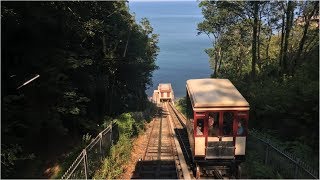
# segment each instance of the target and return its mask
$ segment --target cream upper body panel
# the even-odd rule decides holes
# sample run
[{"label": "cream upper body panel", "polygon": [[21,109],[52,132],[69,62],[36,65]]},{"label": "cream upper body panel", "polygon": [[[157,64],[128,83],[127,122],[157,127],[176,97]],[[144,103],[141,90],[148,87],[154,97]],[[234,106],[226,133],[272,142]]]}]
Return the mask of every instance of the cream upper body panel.
[{"label": "cream upper body panel", "polygon": [[160,91],[171,91],[172,89],[171,84],[169,83],[165,84],[159,84],[158,89]]},{"label": "cream upper body panel", "polygon": [[216,109],[220,108],[222,109],[227,108],[231,108],[237,110],[238,106],[242,110],[249,110],[249,103],[245,99],[235,87],[228,79],[191,79],[187,81],[187,88],[191,101],[194,110],[198,109],[201,110],[210,110],[211,108]]}]

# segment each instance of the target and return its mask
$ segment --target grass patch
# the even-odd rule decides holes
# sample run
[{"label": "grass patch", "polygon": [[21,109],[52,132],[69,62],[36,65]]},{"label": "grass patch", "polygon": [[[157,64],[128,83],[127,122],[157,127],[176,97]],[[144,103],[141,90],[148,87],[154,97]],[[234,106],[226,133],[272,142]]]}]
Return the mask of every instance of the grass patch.
[{"label": "grass patch", "polygon": [[61,179],[64,174],[72,164],[84,148],[90,143],[91,137],[89,134],[85,134],[87,135],[83,135],[82,140],[76,147],[72,149],[72,151],[65,155],[59,158],[58,163],[57,163],[50,169],[46,169],[49,171],[51,171],[50,177],[48,178],[53,179]]},{"label": "grass patch", "polygon": [[101,168],[95,172],[93,179],[114,179],[118,178],[124,171],[124,164],[128,163],[131,158],[131,153],[133,146],[133,138],[138,136],[144,129],[145,122],[147,122],[150,120],[146,118],[151,116],[151,114],[146,114],[139,112],[134,112],[132,113],[125,113],[119,116],[116,121],[118,125],[119,129],[120,137],[119,135],[119,140],[116,145],[112,146],[108,156],[103,160]]},{"label": "grass patch", "polygon": [[175,105],[175,106],[177,109],[178,110],[186,117],[186,108],[187,106],[186,101],[186,97],[182,97],[182,98],[177,99]]},{"label": "grass patch", "polygon": [[130,159],[132,147],[132,141],[128,136],[124,135],[120,135],[120,136],[119,140],[117,144],[111,148],[110,154],[103,162],[103,164],[101,168],[97,171],[96,172],[93,178],[94,179],[115,179],[120,175],[123,173],[123,165],[129,161]]},{"label": "grass patch", "polygon": [[241,165],[243,169],[243,176],[250,179],[266,179],[275,178],[277,177],[274,172],[273,169],[265,165],[262,160],[258,153],[254,152],[254,150],[252,149],[247,149],[249,150],[246,154],[246,162],[245,162]]}]

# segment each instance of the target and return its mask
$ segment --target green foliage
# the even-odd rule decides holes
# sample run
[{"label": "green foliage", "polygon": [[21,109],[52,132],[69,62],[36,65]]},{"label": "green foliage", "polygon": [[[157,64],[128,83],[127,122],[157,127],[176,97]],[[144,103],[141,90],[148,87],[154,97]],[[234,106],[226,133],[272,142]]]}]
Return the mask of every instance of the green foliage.
[{"label": "green foliage", "polygon": [[101,126],[102,127],[101,131],[109,126],[111,122],[113,119],[112,117],[106,116],[105,116],[103,120],[103,122]]},{"label": "green foliage", "polygon": [[242,166],[246,174],[246,178],[251,179],[268,179],[276,177],[272,169],[264,164],[260,159],[259,155],[253,151],[249,151],[251,152],[247,152],[246,158],[247,158],[245,163]]},{"label": "green foliage", "polygon": [[79,155],[84,148],[89,144],[91,143],[92,137],[93,136],[88,133],[84,135],[83,134],[81,143],[77,146],[75,147],[67,153],[62,156],[64,157],[60,157],[58,161],[58,165],[59,169],[57,173],[52,175],[52,176],[48,178],[53,179],[61,179],[64,174],[70,167],[74,161]]},{"label": "green foliage", "polygon": [[182,98],[177,99],[175,105],[175,106],[181,113],[185,115],[186,118],[187,116],[186,117],[187,110],[187,106],[186,97],[182,97]]},{"label": "green foliage", "polygon": [[153,102],[148,101],[147,106],[146,104],[147,108],[144,112],[144,116],[143,116],[146,121],[149,122],[150,122],[155,115],[158,111],[159,109],[156,104],[152,103]]},{"label": "green foliage", "polygon": [[[144,128],[145,122],[146,122],[145,117],[151,116],[153,114],[148,114],[148,109],[144,112],[136,112],[124,113],[120,115],[115,119],[106,116],[101,130],[105,129],[113,120],[118,124],[120,136],[119,140],[116,145],[112,146],[111,150],[107,150],[107,157],[103,160],[102,165],[99,170],[93,169],[95,172],[94,178],[102,179],[108,177],[113,179],[117,177],[123,171],[122,167],[130,158],[132,146],[132,138],[137,136]],[[69,168],[71,164],[79,154],[83,148],[84,148],[92,141],[92,136],[88,133],[83,136],[81,145],[77,147],[67,154],[63,160],[59,163],[61,168],[58,174],[52,178],[60,178],[66,170],[66,168]],[[95,167],[89,165],[90,168]]]},{"label": "green foliage", "polygon": [[131,137],[133,133],[133,129],[135,121],[129,113],[126,113],[122,114],[116,119],[117,123],[119,126],[119,130],[120,134],[124,135],[125,136]]},{"label": "green foliage", "polygon": [[[312,163],[311,165],[317,168],[318,162],[313,163],[312,158],[318,157],[319,149],[319,43],[319,31],[316,21],[310,20],[319,14],[318,2],[260,2],[202,1],[199,5],[202,9],[204,20],[198,24],[199,33],[206,33],[209,37],[214,36],[212,48],[205,50],[209,56],[210,65],[214,71],[213,77],[230,79],[250,104],[250,117],[249,126],[269,133],[288,151]],[[259,13],[257,35],[253,32],[254,11],[257,6]],[[257,66],[252,64],[254,47],[253,41],[257,41]],[[259,178],[278,177],[277,172],[271,176],[257,173],[253,176]],[[256,68],[257,72],[255,78],[250,78],[249,73]],[[221,49],[221,59],[217,58],[216,49]],[[297,19],[291,17],[294,11],[296,15]],[[266,171],[261,166],[261,172]],[[290,20],[294,20],[292,25]]]},{"label": "green foliage", "polygon": [[24,160],[28,160],[36,158],[34,154],[23,154],[22,147],[17,144],[13,144],[15,145],[8,145],[10,146],[2,145],[1,148],[1,165],[3,169],[2,174],[3,177],[7,177],[11,175],[11,174],[14,169],[14,165],[18,162]]},{"label": "green foliage", "polygon": [[125,135],[121,135],[119,140],[117,144],[111,148],[110,154],[103,162],[101,169],[96,172],[93,178],[94,179],[116,179],[122,172],[123,174],[123,165],[127,163],[130,159],[132,147],[132,142],[129,137]]},{"label": "green foliage", "polygon": [[[140,118],[143,118],[142,112],[138,113],[139,112],[133,112],[131,113],[124,113],[119,116],[116,120],[119,128],[120,136],[119,140],[115,146],[112,146],[110,153],[104,161],[100,169],[96,171],[95,175],[94,175],[93,179],[115,179],[119,177],[119,175],[123,173],[123,165],[127,163],[130,160],[132,147],[132,137],[137,135],[144,125],[145,120]],[[135,120],[133,116],[137,118]]]},{"label": "green foliage", "polygon": [[271,129],[279,131],[277,135],[282,137],[286,140],[300,139],[298,137],[311,137],[307,143],[311,146],[315,147],[315,144],[318,144],[318,112],[319,114],[318,105],[318,88],[319,84],[317,74],[318,60],[315,58],[310,57],[308,62],[297,68],[297,72],[295,76],[289,76],[287,75],[283,76],[281,81],[271,77],[262,76],[257,83],[252,84],[248,84],[243,81],[238,84],[239,80],[233,82],[236,82],[237,86],[250,103],[252,109],[252,113],[254,112],[251,127]]},{"label": "green foliage", "polygon": [[[123,112],[136,111],[144,111],[148,103],[145,91],[151,83],[152,72],[158,68],[155,62],[158,51],[158,35],[154,34],[149,21],[144,18],[140,25],[129,12],[125,1],[92,2],[68,2],[1,2],[2,34],[2,65],[3,69],[2,74],[3,85],[2,87],[3,113],[1,129],[3,133],[3,145],[18,144],[22,151],[28,148],[28,153],[33,153],[40,159],[57,158],[50,155],[51,151],[39,148],[60,145],[59,140],[70,136],[76,139],[87,133],[94,134],[103,128],[98,126],[105,122],[104,116],[115,117]],[[17,89],[20,85],[34,77],[34,73],[41,76],[18,90]],[[20,178],[28,178],[21,174]],[[15,172],[19,176],[20,172]]]},{"label": "green foliage", "polygon": [[[315,169],[318,169],[319,165],[319,161],[316,159],[319,159],[319,157],[310,146],[311,145],[307,145],[307,143],[303,143],[300,141],[290,141],[285,143],[286,150],[297,157],[302,161],[306,163],[311,167]],[[311,155],[313,156],[310,156]]]}]

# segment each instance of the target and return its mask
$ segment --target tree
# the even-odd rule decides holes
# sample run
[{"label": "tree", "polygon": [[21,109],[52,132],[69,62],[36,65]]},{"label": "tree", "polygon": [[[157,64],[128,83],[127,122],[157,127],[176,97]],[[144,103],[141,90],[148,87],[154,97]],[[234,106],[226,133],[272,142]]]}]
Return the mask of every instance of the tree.
[{"label": "tree", "polygon": [[306,40],[308,31],[310,24],[311,19],[319,14],[319,2],[317,1],[309,3],[305,2],[304,1],[303,8],[303,13],[302,11],[303,17],[302,15],[303,20],[305,23],[302,37],[301,38],[299,45],[299,50],[298,48],[297,56],[295,59],[294,66],[298,65],[297,64],[297,61],[300,59],[303,48]]},{"label": "tree", "polygon": [[282,64],[281,72],[283,73],[287,73],[288,71],[288,53],[289,39],[290,33],[293,23],[294,11],[295,5],[293,1],[288,1],[287,7],[285,12],[286,18],[285,29],[284,44],[283,49]]},{"label": "tree", "polygon": [[252,42],[252,69],[251,76],[252,74],[252,79],[254,79],[256,75],[256,70],[257,52],[257,45],[258,33],[258,29],[259,11],[259,6],[258,1],[254,1],[253,3],[252,1],[253,7],[253,18],[254,20],[253,25]]},{"label": "tree", "polygon": [[221,37],[221,34],[226,32],[233,24],[237,24],[241,23],[252,27],[251,52],[252,56],[251,57],[251,75],[254,80],[256,73],[256,67],[258,55],[259,54],[257,50],[258,44],[258,39],[260,31],[259,31],[259,13],[261,10],[260,6],[264,3],[255,1],[253,2],[241,2],[219,1],[202,1],[199,6],[203,8],[202,9],[204,15],[205,21],[199,23],[198,27],[199,33],[203,32],[207,34],[213,34],[217,38]]},{"label": "tree", "polygon": [[[42,173],[35,177],[28,177],[22,176],[15,165],[26,162],[22,159],[34,153],[35,159],[41,161],[61,155],[54,151],[55,147],[62,144],[79,143],[83,134],[93,134],[100,130],[99,125],[103,124],[106,116],[115,116],[125,112],[143,110],[147,101],[145,90],[151,83],[152,72],[157,68],[155,61],[159,49],[157,45],[158,36],[152,33],[152,28],[146,19],[140,24],[135,21],[134,17],[130,14],[125,2],[116,1],[102,2],[92,2],[2,2],[2,53],[2,99],[3,103],[2,124],[1,128],[3,133],[1,146],[6,154],[2,154],[10,170],[2,177],[13,178],[40,178]],[[18,86],[32,78],[37,73],[40,77],[17,91]],[[7,159],[14,156],[14,160]],[[19,172],[12,173],[15,169]]]},{"label": "tree", "polygon": [[[214,73],[211,77],[228,78],[233,82],[250,104],[250,127],[259,128],[265,131],[269,131],[284,141],[298,141],[312,149],[310,159],[318,155],[318,148],[319,138],[318,133],[319,119],[318,111],[319,97],[319,71],[318,67],[319,61],[319,36],[318,21],[314,15],[318,15],[318,2],[299,2],[291,1],[285,2],[269,1],[261,2],[201,1],[200,6],[205,19],[197,25],[199,33],[205,33],[210,37],[215,37],[213,47],[205,50],[209,54],[211,68],[219,73]],[[221,50],[221,57],[218,63],[217,52]],[[256,81],[247,81],[251,76]],[[313,140],[306,141],[309,136]],[[255,69],[256,63],[260,67]]]}]

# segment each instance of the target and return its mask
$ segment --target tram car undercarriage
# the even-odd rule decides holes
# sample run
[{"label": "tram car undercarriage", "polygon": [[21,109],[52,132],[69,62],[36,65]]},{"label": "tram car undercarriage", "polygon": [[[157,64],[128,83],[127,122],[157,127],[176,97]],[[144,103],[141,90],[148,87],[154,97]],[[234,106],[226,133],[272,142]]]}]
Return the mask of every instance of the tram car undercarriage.
[{"label": "tram car undercarriage", "polygon": [[245,161],[246,139],[247,135],[249,112],[249,104],[231,82],[227,79],[192,79],[187,81],[186,89],[187,93],[187,120],[186,125],[193,158],[194,170],[195,177],[199,178],[201,174],[211,174],[217,171],[221,174],[230,175],[236,178],[240,178],[241,174],[240,164]]}]

